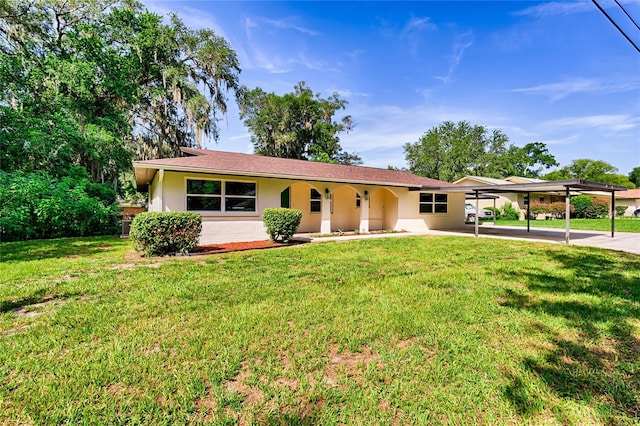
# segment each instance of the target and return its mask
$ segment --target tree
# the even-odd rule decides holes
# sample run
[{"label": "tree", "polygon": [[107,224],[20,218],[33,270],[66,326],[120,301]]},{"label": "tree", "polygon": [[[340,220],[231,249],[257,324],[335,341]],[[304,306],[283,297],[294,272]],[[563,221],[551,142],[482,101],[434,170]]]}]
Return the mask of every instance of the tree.
[{"label": "tree", "polygon": [[547,169],[559,165],[554,156],[550,154],[546,145],[540,142],[534,142],[526,144],[522,147],[511,145],[505,154],[499,158],[498,164],[500,164],[499,171],[503,172],[504,176],[519,176],[533,178],[539,178],[543,169]]},{"label": "tree", "polygon": [[530,143],[521,148],[509,144],[509,139],[499,128],[490,132],[484,126],[473,125],[466,121],[456,122],[447,121],[427,131],[418,142],[404,144],[405,157],[411,171],[416,174],[447,181],[454,181],[466,175],[471,175],[502,178],[512,175],[538,177],[542,169],[557,165],[556,161],[543,143],[537,142]]},{"label": "tree", "polygon": [[294,86],[294,92],[285,94],[281,96],[274,93],[268,93],[259,88],[250,90],[243,86],[239,97],[240,117],[252,133],[251,140],[254,145],[255,153],[269,156],[348,164],[361,164],[361,159],[357,154],[347,153],[342,150],[338,135],[352,128],[351,116],[346,116],[335,122],[333,116],[345,107],[348,101],[340,99],[336,92],[327,98],[323,98],[318,94],[314,94],[304,81]]},{"label": "tree", "polygon": [[629,188],[635,188],[635,184],[630,181],[627,176],[617,174],[618,169],[609,163],[600,160],[582,159],[572,160],[572,163],[556,171],[554,171],[544,176],[545,180],[558,180],[579,179],[587,181],[603,183],[614,185],[625,186]]},{"label": "tree", "polygon": [[175,14],[166,25],[160,16],[150,12],[134,0],[93,0],[85,3],[75,0],[18,0],[9,2],[0,0],[0,133],[1,169],[9,172],[43,170],[55,176],[63,176],[71,164],[85,167],[93,181],[110,183],[117,187],[120,174],[130,168],[130,158],[148,159],[175,153],[180,146],[198,145],[203,136],[218,137],[217,116],[226,112],[226,91],[237,91],[239,67],[235,54],[226,41],[207,29],[193,30],[185,26]]},{"label": "tree", "polygon": [[628,179],[631,183],[635,184],[636,187],[640,187],[640,166],[632,169],[628,176]]}]

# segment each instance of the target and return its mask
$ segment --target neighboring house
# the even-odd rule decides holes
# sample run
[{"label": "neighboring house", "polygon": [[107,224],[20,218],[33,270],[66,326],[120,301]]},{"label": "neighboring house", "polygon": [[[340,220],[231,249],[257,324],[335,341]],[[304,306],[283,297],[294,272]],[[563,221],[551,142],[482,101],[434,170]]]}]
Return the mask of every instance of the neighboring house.
[{"label": "neighboring house", "polygon": [[635,210],[640,208],[640,189],[632,189],[616,193],[615,202],[617,206],[628,206],[624,213],[625,216],[631,216]]},{"label": "neighboring house", "polygon": [[387,229],[413,231],[454,228],[464,224],[465,193],[447,193],[446,188],[458,185],[414,175],[408,172],[357,166],[350,166],[227,152],[183,148],[184,157],[133,162],[137,187],[149,194],[148,211],[193,211],[201,213],[204,218],[200,244],[267,239],[261,216],[264,209],[274,207],[289,207],[301,210],[303,214],[298,233],[328,233],[341,230],[365,232]]},{"label": "neighboring house", "polygon": [[[508,185],[511,184],[526,184],[544,182],[544,180],[538,179],[513,176],[504,179],[500,179],[474,176],[466,176],[454,182],[459,185],[468,186]],[[500,193],[496,193],[495,206],[500,209],[507,202],[511,203],[514,208],[521,213],[521,217],[524,217],[527,208],[528,196],[526,193],[517,193],[504,192]],[[540,193],[530,193],[531,201],[546,204],[557,202],[564,202],[565,196],[560,194]],[[482,199],[478,201],[480,208],[493,207],[495,202],[491,199]]]}]

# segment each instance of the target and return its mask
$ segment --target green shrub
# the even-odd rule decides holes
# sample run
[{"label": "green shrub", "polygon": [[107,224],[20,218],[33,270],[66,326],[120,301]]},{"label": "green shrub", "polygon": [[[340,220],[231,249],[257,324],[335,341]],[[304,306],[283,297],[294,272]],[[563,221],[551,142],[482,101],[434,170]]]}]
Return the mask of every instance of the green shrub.
[{"label": "green shrub", "polygon": [[507,220],[519,220],[519,212],[512,206],[511,202],[507,202],[502,206],[501,211],[501,218]]},{"label": "green shrub", "polygon": [[495,218],[497,219],[501,218],[501,212],[499,208],[489,207],[485,207],[484,210],[488,210],[493,212]]},{"label": "green shrub", "polygon": [[623,216],[627,208],[627,206],[616,206],[615,208],[617,217],[618,216]]},{"label": "green shrub", "polygon": [[571,198],[570,203],[574,207],[575,217],[580,218],[602,218],[608,216],[609,212],[609,207],[606,200],[599,198],[593,198],[587,195],[579,195]]},{"label": "green shrub", "polygon": [[585,213],[585,217],[590,219],[603,218],[608,216],[610,212],[608,203],[606,200],[599,198],[594,198],[591,206],[587,209]]},{"label": "green shrub", "polygon": [[587,209],[591,207],[593,200],[591,196],[585,195],[578,195],[580,196],[575,196],[570,199],[570,203],[574,208],[574,213],[575,217],[580,218],[585,218],[586,216]]},{"label": "green shrub", "polygon": [[302,212],[296,209],[282,208],[268,208],[264,210],[262,218],[268,234],[271,241],[279,241],[288,242],[296,231],[302,219]]},{"label": "green shrub", "polygon": [[143,252],[148,256],[167,255],[178,253],[187,253],[197,246],[202,228],[202,215],[191,212],[144,212],[137,215],[132,222],[129,236],[134,242],[136,250]]},{"label": "green shrub", "polygon": [[115,234],[119,229],[118,212],[115,192],[106,185],[98,184],[89,181],[85,170],[76,168],[74,175],[57,179],[45,173],[0,172],[0,233],[2,241],[14,241],[34,239]]}]

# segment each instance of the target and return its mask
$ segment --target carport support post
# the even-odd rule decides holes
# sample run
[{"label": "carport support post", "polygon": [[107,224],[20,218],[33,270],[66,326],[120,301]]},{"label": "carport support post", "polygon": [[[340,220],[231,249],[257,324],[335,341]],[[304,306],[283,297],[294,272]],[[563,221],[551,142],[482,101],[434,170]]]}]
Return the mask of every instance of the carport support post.
[{"label": "carport support post", "polygon": [[568,186],[566,187],[565,202],[565,216],[566,220],[565,231],[565,242],[566,244],[570,244],[570,191]]},{"label": "carport support post", "polygon": [[496,218],[497,214],[496,207],[496,199],[494,196],[493,201],[493,221],[494,227],[496,224]]},{"label": "carport support post", "polygon": [[475,232],[475,236],[478,237],[479,233],[479,204],[478,191],[475,191],[475,197],[476,195],[475,202],[475,226],[474,224]]},{"label": "carport support post", "polygon": [[615,191],[612,191],[611,194],[611,237],[614,238],[615,228],[615,217],[616,213],[615,204]]},{"label": "carport support post", "polygon": [[530,232],[530,209],[531,201],[530,192],[527,192],[527,232]]}]

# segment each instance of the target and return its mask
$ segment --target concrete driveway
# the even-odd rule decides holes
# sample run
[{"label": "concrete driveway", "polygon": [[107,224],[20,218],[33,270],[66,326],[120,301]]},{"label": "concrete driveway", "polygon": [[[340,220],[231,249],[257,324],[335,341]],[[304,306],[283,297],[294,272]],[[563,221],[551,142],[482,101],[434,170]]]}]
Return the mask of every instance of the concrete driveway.
[{"label": "concrete driveway", "polygon": [[[622,251],[636,254],[640,254],[640,234],[636,233],[632,233],[616,232],[614,238],[610,237],[610,232],[606,232],[575,230],[570,230],[570,245],[590,246]],[[493,226],[493,224],[483,224],[479,229],[479,237],[490,238],[499,238],[519,240],[527,240],[558,243],[565,244],[565,229],[533,228],[528,233],[526,228],[509,226]],[[445,231],[429,231],[429,234],[448,235],[461,235],[474,236],[474,225],[466,225],[463,227]]]}]

